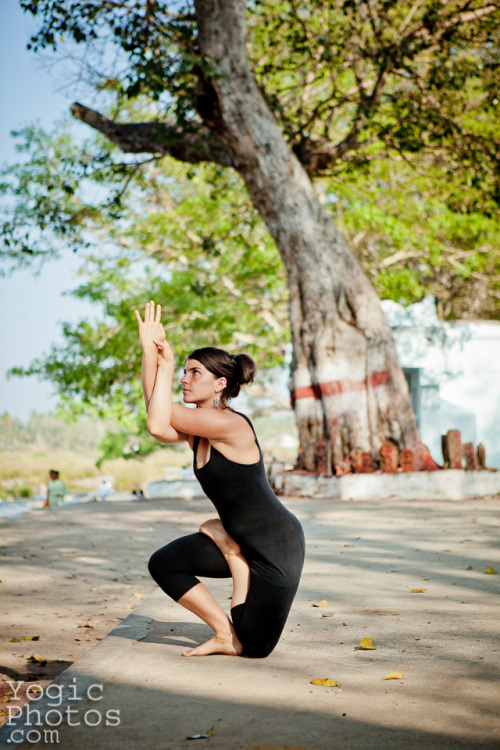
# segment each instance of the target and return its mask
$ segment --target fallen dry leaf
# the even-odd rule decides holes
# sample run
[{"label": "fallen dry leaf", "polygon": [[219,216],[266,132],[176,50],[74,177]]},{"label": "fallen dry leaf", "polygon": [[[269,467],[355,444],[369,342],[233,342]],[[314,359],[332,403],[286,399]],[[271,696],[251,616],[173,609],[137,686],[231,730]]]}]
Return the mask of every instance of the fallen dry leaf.
[{"label": "fallen dry leaf", "polygon": [[315,607],[325,607],[328,605],[328,601],[326,600],[322,600],[318,603],[312,603],[312,606]]},{"label": "fallen dry leaf", "polygon": [[376,650],[376,647],[373,639],[368,637],[365,637],[361,639],[360,645],[357,649],[366,650]]},{"label": "fallen dry leaf", "polygon": [[392,672],[387,675],[383,678],[381,679],[385,680],[402,679],[404,678],[404,677],[402,673],[398,672]]},{"label": "fallen dry leaf", "polygon": [[328,678],[315,678],[310,681],[311,684],[315,685],[331,687],[339,686],[339,683],[335,681]]},{"label": "fallen dry leaf", "polygon": [[54,661],[45,658],[37,654],[34,654],[26,660],[30,663],[35,663],[39,664],[43,666]]},{"label": "fallen dry leaf", "polygon": [[411,588],[411,593],[423,593],[427,591],[427,588],[413,588],[412,590]]},{"label": "fallen dry leaf", "polygon": [[488,574],[494,574],[492,575],[498,574],[496,570],[493,567],[489,566],[486,569],[485,573]]},{"label": "fallen dry leaf", "polygon": [[208,732],[194,734],[185,738],[188,740],[205,739],[210,738],[213,734],[213,727],[206,731]]}]

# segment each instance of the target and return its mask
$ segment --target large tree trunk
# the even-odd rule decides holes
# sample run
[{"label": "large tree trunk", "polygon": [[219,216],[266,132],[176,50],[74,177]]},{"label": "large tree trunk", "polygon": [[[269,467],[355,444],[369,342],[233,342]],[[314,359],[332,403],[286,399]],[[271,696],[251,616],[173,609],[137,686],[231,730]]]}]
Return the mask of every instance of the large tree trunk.
[{"label": "large tree trunk", "polygon": [[199,109],[207,125],[217,130],[228,148],[234,165],[245,181],[250,196],[266,223],[280,251],[287,271],[290,293],[290,315],[293,341],[292,398],[297,416],[304,468],[314,470],[314,443],[321,438],[332,440],[337,460],[355,448],[370,451],[375,459],[382,443],[390,438],[400,447],[419,448],[419,438],[405,378],[399,365],[391,332],[376,294],[340,233],[319,201],[309,177],[286,143],[249,70],[245,50],[245,4],[239,0],[196,0],[201,53],[215,61],[220,74],[211,80],[200,79]]},{"label": "large tree trunk", "polygon": [[212,160],[235,168],[243,177],[251,199],[265,221],[281,253],[288,277],[293,351],[291,394],[297,416],[301,448],[301,466],[312,471],[316,468],[314,450],[317,440],[330,440],[337,466],[346,454],[357,448],[368,452],[376,459],[381,443],[391,438],[398,446],[418,450],[420,443],[405,378],[398,363],[392,334],[373,289],[332,220],[319,201],[307,172],[288,146],[249,69],[246,55],[245,0],[195,0],[199,53],[215,67],[216,75],[198,71],[197,110],[204,123],[197,132],[186,134],[164,123],[116,123],[77,102],[71,107],[74,115],[109,137],[125,151],[164,153],[186,161]]}]

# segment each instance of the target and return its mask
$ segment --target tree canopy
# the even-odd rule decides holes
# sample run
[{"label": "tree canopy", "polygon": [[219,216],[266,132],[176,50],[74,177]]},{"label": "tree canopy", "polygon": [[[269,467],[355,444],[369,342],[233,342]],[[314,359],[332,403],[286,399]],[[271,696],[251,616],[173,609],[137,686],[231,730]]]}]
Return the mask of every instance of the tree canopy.
[{"label": "tree canopy", "polygon": [[[444,174],[455,179],[457,168],[480,188],[469,207],[498,207],[498,113],[499,4],[480,0],[433,0],[406,2],[392,0],[255,0],[247,4],[247,48],[251,69],[286,138],[310,174],[341,173],[388,154],[425,155],[442,168]],[[160,104],[164,123],[153,110],[150,121],[122,126],[80,105],[74,105],[74,115],[109,134],[127,152],[151,151],[153,141],[159,154],[185,149],[177,158],[195,161],[207,159],[227,165],[231,160],[201,119],[211,105],[208,79],[213,73],[213,62],[201,54],[196,16],[200,3],[178,0],[125,0],[117,4],[98,0],[21,0],[20,7],[36,16],[41,25],[29,43],[34,50],[63,47],[69,39],[101,52],[107,46],[119,50],[118,76],[110,76],[105,69],[95,73],[94,82],[101,89],[111,85],[125,97],[147,96]]]},{"label": "tree canopy", "polygon": [[[254,0],[246,5],[246,45],[236,39],[231,59],[221,66],[222,39],[212,24],[217,12],[228,27],[241,34],[236,0],[215,2],[210,8],[213,37],[207,48],[206,1],[124,0],[118,4],[100,0],[20,0],[21,7],[36,16],[40,26],[29,43],[34,50],[87,49],[83,65],[101,111],[75,102],[71,113],[103,136],[77,148],[66,135],[50,137],[34,129],[25,135],[30,160],[5,176],[4,189],[18,201],[3,225],[5,255],[12,260],[31,263],[53,250],[42,238],[48,229],[67,246],[88,248],[90,276],[77,293],[102,303],[106,322],[67,328],[66,366],[61,368],[61,350],[31,368],[55,380],[61,391],[87,399],[123,398],[129,405],[136,396],[127,382],[139,365],[133,358],[121,359],[132,334],[124,321],[135,302],[147,263],[149,281],[160,299],[177,299],[172,317],[206,340],[216,330],[217,341],[243,339],[265,359],[287,335],[283,315],[286,293],[281,264],[254,209],[248,206],[238,178],[227,167],[243,173],[244,139],[229,149],[228,128],[217,86],[244,54],[265,103],[287,143],[317,187],[321,200],[343,231],[380,295],[409,302],[434,292],[443,317],[480,316],[499,318],[499,280],[500,132],[498,109],[499,8],[496,3],[472,1],[316,0]],[[106,261],[94,249],[96,237],[119,252]],[[97,352],[99,373],[88,375],[90,352]],[[193,166],[181,167],[160,160],[168,155]],[[347,302],[347,325],[355,316],[352,300]],[[92,184],[101,188],[88,199]],[[224,284],[224,300],[216,294]],[[176,323],[168,334],[176,338]]]},{"label": "tree canopy", "polygon": [[[329,205],[381,295],[411,302],[429,292],[435,294],[442,317],[478,316],[498,318],[500,185],[499,50],[500,10],[496,3],[430,0],[411,2],[347,0],[257,1],[247,4],[247,48],[251,69],[290,146],[330,200]],[[47,154],[34,131],[20,148],[31,153],[29,168],[16,173],[17,185],[2,185],[18,199],[3,224],[4,256],[31,264],[53,250],[53,235],[29,231],[50,228],[70,247],[81,246],[82,228],[101,216],[105,201],[108,218],[120,220],[122,191],[144,181],[144,166],[166,153],[195,164],[206,159],[227,166],[230,162],[227,151],[203,120],[204,83],[214,64],[200,55],[195,2],[127,0],[118,4],[97,0],[20,0],[21,7],[39,20],[39,28],[27,45],[34,49],[66,50],[86,46],[86,79],[105,106],[104,115],[75,103],[73,114],[104,133],[125,152],[153,151],[155,155],[123,158],[103,140],[78,152],[67,133],[52,141]],[[79,198],[79,185],[88,178],[115,191],[99,203]]]}]

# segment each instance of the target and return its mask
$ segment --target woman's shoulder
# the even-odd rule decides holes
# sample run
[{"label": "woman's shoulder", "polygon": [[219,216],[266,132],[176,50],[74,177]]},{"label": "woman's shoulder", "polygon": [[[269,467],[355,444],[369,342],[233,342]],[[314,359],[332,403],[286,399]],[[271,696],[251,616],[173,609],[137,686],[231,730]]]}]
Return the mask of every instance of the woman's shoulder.
[{"label": "woman's shoulder", "polygon": [[234,415],[241,417],[253,428],[252,422],[250,418],[245,414],[242,412],[236,410],[231,407],[227,406],[227,411],[228,411]]}]

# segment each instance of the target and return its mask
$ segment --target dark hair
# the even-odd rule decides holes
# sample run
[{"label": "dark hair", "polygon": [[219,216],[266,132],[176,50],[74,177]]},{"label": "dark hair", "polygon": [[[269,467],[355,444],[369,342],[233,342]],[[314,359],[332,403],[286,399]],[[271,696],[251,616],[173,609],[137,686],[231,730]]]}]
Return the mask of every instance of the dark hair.
[{"label": "dark hair", "polygon": [[51,469],[49,472],[49,474],[57,475],[56,476],[58,479],[60,474],[58,470]]},{"label": "dark hair", "polygon": [[238,396],[241,386],[251,383],[254,379],[256,371],[256,365],[253,359],[249,356],[245,354],[241,354],[233,355],[225,350],[213,347],[205,347],[194,350],[187,358],[187,360],[193,359],[198,361],[206,367],[211,373],[217,377],[225,377],[227,381],[227,385],[221,394],[221,399],[224,404],[230,399]]}]

